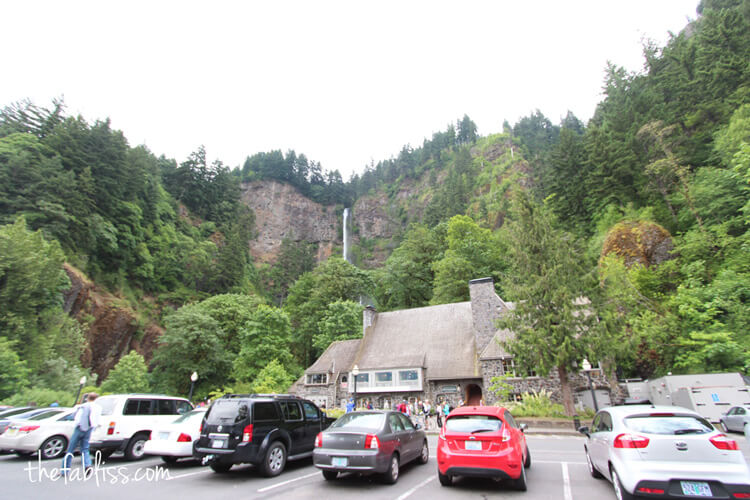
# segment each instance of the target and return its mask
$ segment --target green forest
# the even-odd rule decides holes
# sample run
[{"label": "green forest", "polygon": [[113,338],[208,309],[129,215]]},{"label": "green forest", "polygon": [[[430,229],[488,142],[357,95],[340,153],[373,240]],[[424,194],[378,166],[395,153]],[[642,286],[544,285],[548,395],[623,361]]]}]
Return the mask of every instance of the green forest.
[{"label": "green forest", "polygon": [[[521,367],[533,367],[539,373],[572,371],[583,357],[602,364],[609,377],[654,377],[662,374],[749,370],[750,362],[750,0],[702,0],[695,19],[663,47],[644,43],[643,70],[631,73],[611,62],[603,71],[603,98],[586,124],[570,112],[556,124],[537,110],[484,136],[467,115],[417,146],[405,145],[396,156],[367,166],[348,180],[301,153],[273,151],[250,154],[241,166],[210,163],[201,145],[182,163],[130,144],[109,122],[68,115],[62,99],[43,105],[27,101],[7,104],[0,112],[0,401],[71,404],[84,374],[88,388],[105,392],[156,391],[187,396],[192,371],[200,373],[194,393],[198,399],[232,391],[285,391],[332,341],[361,337],[362,297],[368,297],[380,312],[468,300],[468,280],[491,276],[501,298],[518,304],[502,325],[514,329],[517,338],[507,346]],[[396,205],[403,230],[391,242],[363,241],[351,264],[338,256],[317,264],[312,245],[285,240],[273,265],[254,263],[247,244],[256,234],[255,214],[239,199],[243,182],[268,179],[288,183],[312,200],[340,210],[366,195],[381,193]],[[152,324],[164,330],[150,360],[132,350],[101,381],[82,360],[89,347],[90,318],[70,316],[65,310],[62,292],[72,287],[67,268],[77,269],[133,312],[139,336]],[[373,269],[360,264],[367,245],[391,245],[388,259]],[[420,208],[397,200],[398,191],[408,185],[419,191]]]}]

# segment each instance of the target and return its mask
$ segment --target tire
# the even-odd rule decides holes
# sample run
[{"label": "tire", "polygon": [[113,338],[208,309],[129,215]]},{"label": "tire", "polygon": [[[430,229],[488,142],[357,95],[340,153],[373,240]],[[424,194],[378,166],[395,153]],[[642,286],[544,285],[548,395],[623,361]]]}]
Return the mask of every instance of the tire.
[{"label": "tire", "polygon": [[261,465],[261,473],[266,477],[274,477],[280,474],[283,470],[285,466],[287,458],[286,452],[286,448],[283,443],[276,441],[271,444],[266,452],[264,459]]},{"label": "tire", "polygon": [[233,464],[229,464],[217,462],[213,462],[208,466],[216,473],[227,473],[231,469]]},{"label": "tire", "polygon": [[322,474],[325,480],[330,481],[337,479],[338,475],[338,472],[334,470],[324,470],[323,469]]},{"label": "tire", "polygon": [[519,491],[527,491],[526,468],[521,466],[521,475],[516,479],[512,481],[512,487]]},{"label": "tire", "polygon": [[171,456],[161,456],[162,461],[167,464],[174,464],[177,462],[178,458],[179,457]]},{"label": "tire", "polygon": [[530,452],[528,448],[528,446],[526,446],[526,458],[524,462],[523,467],[528,469],[531,465],[531,459]]},{"label": "tire", "polygon": [[620,482],[619,477],[616,471],[613,468],[611,471],[612,481],[616,496],[617,500],[635,500],[634,496],[626,491]]},{"label": "tire", "polygon": [[423,465],[428,463],[429,459],[429,449],[427,440],[425,440],[419,457],[417,459],[417,463]]},{"label": "tire", "polygon": [[452,486],[452,476],[442,474],[438,469],[438,476],[440,484],[447,487]]},{"label": "tire", "polygon": [[59,457],[63,456],[67,449],[68,445],[68,440],[63,436],[53,436],[45,440],[40,447],[39,451],[41,458],[46,460],[59,458]]},{"label": "tire", "polygon": [[139,460],[144,457],[144,445],[148,438],[148,434],[144,433],[138,433],[133,436],[126,447],[124,453],[126,460]]},{"label": "tire", "polygon": [[589,472],[592,477],[598,479],[602,479],[604,476],[593,466],[593,462],[592,462],[587,448],[585,448],[585,453]]},{"label": "tire", "polygon": [[394,484],[398,481],[399,473],[399,459],[398,455],[394,453],[391,457],[388,469],[386,471],[382,477],[384,483],[389,484]]}]

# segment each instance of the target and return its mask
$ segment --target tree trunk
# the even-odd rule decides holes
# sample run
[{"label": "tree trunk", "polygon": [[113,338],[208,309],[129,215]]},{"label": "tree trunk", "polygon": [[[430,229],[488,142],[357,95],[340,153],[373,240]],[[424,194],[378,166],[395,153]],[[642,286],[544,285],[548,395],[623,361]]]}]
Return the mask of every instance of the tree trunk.
[{"label": "tree trunk", "polygon": [[575,413],[574,402],[566,367],[563,365],[558,365],[558,372],[560,381],[562,396],[562,401],[566,416],[573,416]]}]

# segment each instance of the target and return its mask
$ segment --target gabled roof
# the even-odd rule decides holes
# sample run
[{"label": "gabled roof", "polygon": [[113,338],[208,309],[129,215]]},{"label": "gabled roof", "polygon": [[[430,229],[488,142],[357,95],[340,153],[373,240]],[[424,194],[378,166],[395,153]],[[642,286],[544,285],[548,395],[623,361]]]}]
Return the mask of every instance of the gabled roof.
[{"label": "gabled roof", "polygon": [[[512,357],[501,344],[501,342],[505,342],[515,339],[515,333],[508,329],[501,329],[496,332],[492,339],[481,353],[479,359],[483,360],[502,359]],[[506,302],[504,303],[508,310],[512,310],[515,308],[515,304],[511,302]]]},{"label": "gabled roof", "polygon": [[475,344],[471,306],[471,302],[463,302],[382,313],[377,314],[372,325],[367,329],[354,362],[362,370],[415,367],[425,367],[425,379],[473,378],[478,376],[477,356]]},{"label": "gabled roof", "polygon": [[361,339],[351,339],[353,340],[333,341],[324,352],[313,365],[305,370],[305,374],[320,373],[328,373],[336,375],[343,371],[349,371],[353,364],[353,360],[360,343]]}]

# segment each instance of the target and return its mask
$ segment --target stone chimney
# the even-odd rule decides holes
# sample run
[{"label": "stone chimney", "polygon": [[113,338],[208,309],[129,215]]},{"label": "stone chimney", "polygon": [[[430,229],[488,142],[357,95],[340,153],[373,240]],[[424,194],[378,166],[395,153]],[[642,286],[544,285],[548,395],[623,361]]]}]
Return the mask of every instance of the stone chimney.
[{"label": "stone chimney", "polygon": [[375,320],[377,313],[376,309],[373,306],[369,305],[364,308],[363,313],[363,338],[365,337],[368,330],[373,324]]},{"label": "stone chimney", "polygon": [[481,353],[491,340],[498,329],[495,322],[508,309],[505,304],[495,292],[494,283],[491,277],[472,280],[469,283],[472,315],[477,353]]}]

